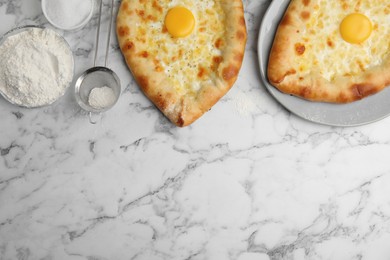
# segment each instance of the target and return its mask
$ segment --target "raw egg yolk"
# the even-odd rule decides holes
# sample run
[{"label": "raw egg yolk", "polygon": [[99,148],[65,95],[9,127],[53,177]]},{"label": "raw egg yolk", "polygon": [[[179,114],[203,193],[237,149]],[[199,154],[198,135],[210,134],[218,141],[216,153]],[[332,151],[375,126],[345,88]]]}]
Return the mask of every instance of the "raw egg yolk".
[{"label": "raw egg yolk", "polygon": [[342,37],[346,42],[354,44],[358,44],[363,42],[368,39],[372,31],[372,24],[370,20],[365,15],[358,13],[353,13],[346,16],[343,20],[340,25],[340,32]]},{"label": "raw egg yolk", "polygon": [[184,7],[175,7],[171,9],[170,9],[167,14],[165,18],[165,25],[168,31],[172,36],[177,38],[181,37],[185,37],[191,34],[195,26],[195,20],[194,16],[191,11]]}]

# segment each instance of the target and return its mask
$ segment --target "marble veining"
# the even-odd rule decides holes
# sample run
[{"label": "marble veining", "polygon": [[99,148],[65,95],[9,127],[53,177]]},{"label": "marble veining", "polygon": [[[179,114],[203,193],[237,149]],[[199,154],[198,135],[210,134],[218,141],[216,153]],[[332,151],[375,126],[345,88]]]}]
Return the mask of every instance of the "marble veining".
[{"label": "marble veining", "polygon": [[[30,110],[13,106],[0,97],[0,259],[38,259],[111,260],[115,259],[150,260],[178,259],[183,260],[211,259],[266,260],[336,259],[345,260],[390,260],[390,134],[390,117],[365,126],[344,128],[319,125],[298,118],[281,107],[267,92],[260,82],[257,55],[257,38],[261,19],[270,2],[265,0],[244,0],[248,39],[244,62],[238,81],[228,94],[205,115],[191,126],[184,128],[174,127],[143,95],[126,67],[114,36],[110,45],[109,66],[121,77],[122,93],[119,101],[113,109],[96,117],[98,124],[90,125],[87,114],[77,106],[70,88],[64,97],[50,107]],[[0,0],[0,35],[19,25],[34,24],[49,25],[42,13],[39,0],[20,1]],[[72,47],[76,63],[76,77],[86,69],[92,66],[97,18],[96,13],[91,22],[78,32],[61,32]],[[102,31],[102,38],[107,34],[109,1],[105,1]],[[99,63],[104,60],[104,49],[99,54]],[[116,10],[120,2],[116,0]]]}]

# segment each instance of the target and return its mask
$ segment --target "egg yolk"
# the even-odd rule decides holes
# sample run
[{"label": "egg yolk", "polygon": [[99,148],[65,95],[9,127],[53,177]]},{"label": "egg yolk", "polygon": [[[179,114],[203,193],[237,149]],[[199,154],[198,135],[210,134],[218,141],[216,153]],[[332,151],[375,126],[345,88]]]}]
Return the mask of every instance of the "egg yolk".
[{"label": "egg yolk", "polygon": [[363,42],[368,39],[372,31],[372,24],[370,20],[365,15],[358,13],[353,13],[346,16],[343,20],[340,25],[340,32],[342,37],[346,42],[354,44],[358,44]]},{"label": "egg yolk", "polygon": [[185,37],[191,34],[195,26],[195,20],[194,16],[191,11],[184,7],[175,7],[171,9],[170,9],[167,14],[165,18],[165,25],[168,31],[172,36],[177,38],[181,37]]}]

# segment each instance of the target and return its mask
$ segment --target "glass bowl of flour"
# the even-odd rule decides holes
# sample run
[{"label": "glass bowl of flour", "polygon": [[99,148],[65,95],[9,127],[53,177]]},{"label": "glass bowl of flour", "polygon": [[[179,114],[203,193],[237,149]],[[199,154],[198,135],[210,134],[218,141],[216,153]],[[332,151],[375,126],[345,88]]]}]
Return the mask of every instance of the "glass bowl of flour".
[{"label": "glass bowl of flour", "polygon": [[15,105],[30,108],[40,107],[50,105],[63,96],[66,91],[72,83],[74,75],[74,62],[72,50],[69,45],[63,37],[51,29],[31,25],[16,28],[8,32],[0,38],[0,93],[6,100]]}]

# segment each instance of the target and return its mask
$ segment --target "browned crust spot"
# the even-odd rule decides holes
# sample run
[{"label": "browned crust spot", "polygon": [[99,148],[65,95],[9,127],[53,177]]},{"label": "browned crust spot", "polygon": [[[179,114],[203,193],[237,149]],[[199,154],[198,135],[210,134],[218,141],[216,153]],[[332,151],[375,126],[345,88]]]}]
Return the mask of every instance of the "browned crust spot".
[{"label": "browned crust spot", "polygon": [[205,77],[207,75],[207,71],[203,66],[199,66],[198,71],[197,77],[201,79]]},{"label": "browned crust spot", "polygon": [[121,9],[124,11],[128,11],[129,10],[129,6],[127,2],[125,2],[121,5]]},{"label": "browned crust spot", "polygon": [[221,48],[223,45],[223,39],[219,38],[215,41],[215,44],[214,44],[217,49],[221,49]]},{"label": "browned crust spot", "polygon": [[273,80],[274,83],[278,84],[284,81],[285,77],[289,76],[290,75],[296,74],[296,70],[294,69],[289,69],[291,70],[287,70],[280,78],[274,79]]},{"label": "browned crust spot", "polygon": [[350,89],[351,89],[351,92],[356,99],[361,99],[368,96],[373,94],[377,92],[377,88],[374,86],[370,84],[364,83],[366,84],[353,84]]},{"label": "browned crust spot", "polygon": [[287,12],[283,17],[280,23],[281,26],[287,26],[292,24],[292,19],[291,17]]},{"label": "browned crust spot", "polygon": [[148,77],[144,76],[138,76],[137,79],[138,84],[139,84],[144,91],[147,91],[149,87],[149,82]]},{"label": "browned crust spot", "polygon": [[212,62],[212,64],[210,66],[211,71],[215,71],[213,72],[217,71],[217,70],[219,66],[222,62],[223,61],[223,57],[221,56],[214,56]]},{"label": "browned crust spot", "polygon": [[149,53],[146,51],[141,51],[143,52],[139,53],[139,56],[144,58],[148,58],[149,57]]},{"label": "browned crust spot", "polygon": [[295,50],[296,54],[300,56],[303,55],[306,49],[305,45],[301,43],[296,43],[295,46]]},{"label": "browned crust spot", "polygon": [[121,37],[128,36],[130,32],[130,28],[127,26],[119,26],[118,31],[118,33]]},{"label": "browned crust spot", "polygon": [[241,26],[245,27],[246,26],[246,22],[244,17],[242,16],[239,21],[241,25]]},{"label": "browned crust spot", "polygon": [[127,52],[125,51],[133,50],[134,48],[134,43],[132,41],[128,40],[122,45],[122,51]]},{"label": "browned crust spot", "polygon": [[136,14],[144,20],[145,20],[145,11],[143,10],[137,10],[139,9],[135,10]]},{"label": "browned crust spot", "polygon": [[154,0],[152,5],[154,9],[155,9],[159,12],[162,13],[163,12],[163,8],[158,4],[156,0]]},{"label": "browned crust spot", "polygon": [[168,107],[171,94],[169,92],[165,94],[159,93],[156,97],[154,101],[156,106],[160,109],[164,111],[167,107]]},{"label": "browned crust spot", "polygon": [[238,31],[236,34],[237,39],[241,41],[245,40],[246,36],[246,33],[242,31]]},{"label": "browned crust spot", "polygon": [[222,75],[224,80],[229,81],[236,78],[238,74],[238,68],[233,65],[229,65],[229,66],[223,69],[223,73]]},{"label": "browned crust spot", "polygon": [[311,14],[309,13],[311,12],[306,11],[302,11],[301,14],[301,16],[303,20],[308,20],[309,19]]},{"label": "browned crust spot", "polygon": [[242,62],[243,58],[243,54],[241,53],[236,53],[234,56],[234,60],[238,62],[238,63]]},{"label": "browned crust spot", "polygon": [[178,118],[176,122],[176,125],[180,127],[184,126],[185,122],[183,118],[183,117],[182,113],[179,113]]},{"label": "browned crust spot", "polygon": [[327,38],[327,45],[332,48],[335,46],[334,42],[329,38]]},{"label": "browned crust spot", "polygon": [[302,97],[307,98],[305,97],[310,97],[311,93],[311,89],[308,87],[304,87],[300,89],[299,95]]}]

